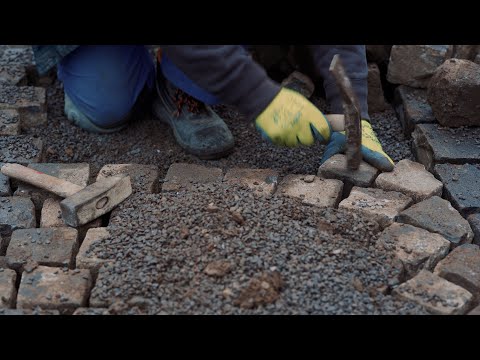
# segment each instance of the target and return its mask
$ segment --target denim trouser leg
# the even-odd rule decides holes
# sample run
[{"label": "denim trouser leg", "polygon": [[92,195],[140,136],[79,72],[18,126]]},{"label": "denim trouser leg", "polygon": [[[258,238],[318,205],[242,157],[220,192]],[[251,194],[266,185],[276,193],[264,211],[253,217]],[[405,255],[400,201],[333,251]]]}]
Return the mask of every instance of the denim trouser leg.
[{"label": "denim trouser leg", "polygon": [[109,128],[114,127],[124,122],[130,113],[140,94],[145,87],[153,88],[155,69],[151,54],[144,45],[129,45],[125,46],[117,45],[95,45],[93,46],[81,46],[62,60],[58,67],[58,77],[63,82],[65,92],[69,100],[90,121],[100,127]]}]

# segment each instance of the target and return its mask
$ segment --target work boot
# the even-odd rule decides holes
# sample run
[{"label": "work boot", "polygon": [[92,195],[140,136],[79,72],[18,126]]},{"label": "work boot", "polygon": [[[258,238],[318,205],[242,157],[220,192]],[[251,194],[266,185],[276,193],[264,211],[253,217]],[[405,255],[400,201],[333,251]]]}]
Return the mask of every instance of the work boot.
[{"label": "work boot", "polygon": [[88,117],[84,113],[79,110],[71,100],[65,92],[64,97],[65,101],[64,110],[66,117],[71,121],[77,126],[89,132],[101,134],[107,134],[117,132],[125,128],[128,124],[128,118],[113,127],[107,128],[98,126]]},{"label": "work boot", "polygon": [[161,69],[157,65],[157,76],[156,87],[157,95],[153,102],[153,113],[159,120],[168,124],[173,130],[175,138],[181,147],[189,153],[206,160],[217,159],[223,157],[232,151],[234,146],[234,138],[224,121],[207,105],[197,100],[175,86],[163,76]]}]

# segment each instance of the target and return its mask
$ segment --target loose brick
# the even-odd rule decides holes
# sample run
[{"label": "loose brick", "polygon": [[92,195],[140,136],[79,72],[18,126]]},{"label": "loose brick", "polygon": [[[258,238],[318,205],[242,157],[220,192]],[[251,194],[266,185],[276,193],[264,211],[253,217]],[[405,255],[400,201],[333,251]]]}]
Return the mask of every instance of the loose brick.
[{"label": "loose brick", "polygon": [[[73,183],[83,187],[87,186],[90,174],[90,165],[85,163],[72,164],[50,163],[41,163],[39,164],[30,164],[28,167],[44,173]],[[35,205],[35,206],[39,214],[45,200],[49,198],[55,199],[59,201],[63,200],[62,198],[49,192],[25,183],[19,182],[18,187],[13,195],[20,196],[30,197]]]},{"label": "loose brick", "polygon": [[9,260],[10,266],[15,269],[21,270],[27,262],[32,261],[42,265],[53,267],[65,267],[74,268],[74,263],[75,255],[78,249],[78,233],[76,229],[66,228],[32,229],[15,230],[12,234],[9,246],[6,254]]},{"label": "loose brick", "polygon": [[475,213],[477,214],[472,214],[468,216],[467,220],[468,220],[474,234],[474,238],[473,243],[477,245],[480,245],[480,213]]},{"label": "loose brick", "polygon": [[402,84],[417,88],[427,88],[430,80],[431,76],[435,71],[444,61],[448,49],[448,45],[394,45],[391,50],[387,76],[387,80],[394,84]]},{"label": "loose brick", "polygon": [[406,223],[441,235],[451,242],[452,248],[465,243],[471,243],[473,238],[473,233],[467,220],[464,219],[457,210],[453,208],[449,202],[437,196],[435,196],[410,207],[399,214],[397,221],[402,223]]},{"label": "loose brick", "polygon": [[[304,203],[324,208],[328,207],[333,208],[337,207],[342,195],[343,184],[340,180],[324,179],[310,175],[287,175],[282,181],[279,186],[278,192],[281,194],[292,197],[301,199],[303,203]],[[313,181],[310,181],[309,177],[313,178]]]},{"label": "loose brick", "polygon": [[480,126],[480,114],[478,105],[480,98],[480,65],[468,60],[454,59],[449,59],[442,64],[437,70],[431,80],[428,90],[428,100],[432,107],[432,110],[439,123],[443,126],[453,127],[468,126]]},{"label": "loose brick", "polygon": [[15,308],[16,292],[15,284],[17,275],[15,271],[8,269],[0,268],[0,308]]},{"label": "loose brick", "polygon": [[398,214],[412,203],[412,199],[402,193],[386,191],[380,189],[370,188],[353,187],[353,188],[348,198],[341,201],[339,208],[348,210],[377,221],[381,228],[384,228],[393,223]]},{"label": "loose brick", "polygon": [[187,190],[195,187],[195,184],[204,184],[220,182],[223,180],[223,174],[222,169],[206,167],[198,165],[183,163],[176,163],[171,165],[164,180],[162,191],[174,191]]},{"label": "loose brick", "polygon": [[0,110],[0,136],[20,135],[20,118],[17,110]]},{"label": "loose brick", "polygon": [[101,266],[105,263],[109,261],[98,258],[94,250],[95,244],[101,242],[109,237],[109,233],[107,228],[93,228],[89,229],[83,242],[78,253],[76,260],[76,264],[78,268],[89,269],[95,278],[96,277]]},{"label": "loose brick", "polygon": [[22,309],[33,309],[38,306],[44,309],[51,309],[60,311],[62,313],[70,314],[74,312],[76,308],[83,307],[87,305],[89,293],[91,286],[91,276],[88,270],[81,269],[64,271],[60,269],[40,266],[30,273],[24,273],[22,277],[18,293],[17,302],[17,308]]},{"label": "loose brick", "polygon": [[435,166],[434,171],[435,175],[444,183],[444,192],[445,196],[460,213],[464,216],[476,212],[480,212],[480,165],[473,165],[467,164],[463,165],[447,164],[440,164]]},{"label": "loose brick", "polygon": [[37,163],[41,161],[43,156],[43,143],[41,139],[26,135],[14,135],[10,136],[0,136],[0,162],[9,163],[18,163],[23,165],[27,165],[31,163]]},{"label": "loose brick", "polygon": [[344,182],[344,194],[348,194],[353,186],[366,187],[370,187],[373,183],[379,172],[376,168],[362,161],[358,170],[354,171],[347,169],[347,163],[346,156],[342,154],[336,154],[320,166],[318,172],[318,176],[323,178],[340,180]]},{"label": "loose brick", "polygon": [[[0,197],[2,197],[11,196],[12,194],[11,186],[10,185],[10,181],[9,177],[6,176],[1,173],[0,174]],[[4,164],[0,162],[0,169]]]},{"label": "loose brick", "polygon": [[36,220],[33,202],[29,198],[17,197],[4,197],[0,199],[0,234],[2,241],[0,245],[0,254],[4,254],[10,240],[10,237],[13,231],[19,229],[23,229],[34,228],[36,225]]},{"label": "loose brick", "polygon": [[441,196],[443,187],[443,184],[430,173],[425,168],[422,164],[411,161],[407,159],[405,159],[398,162],[395,166],[393,171],[380,174],[375,181],[375,186],[384,190],[401,192],[411,197],[416,203],[436,195]]},{"label": "loose brick", "polygon": [[228,171],[224,177],[224,181],[231,184],[240,184],[248,187],[257,195],[261,196],[266,195],[271,195],[276,191],[278,180],[278,172],[270,169],[249,169],[235,168]]},{"label": "loose brick", "polygon": [[399,85],[395,90],[394,97],[394,106],[397,116],[400,121],[405,134],[409,137],[417,124],[428,123],[435,123],[436,121],[430,105],[427,100],[427,89],[417,89],[403,85]]},{"label": "loose brick", "polygon": [[378,67],[376,63],[372,63],[368,65],[368,108],[370,113],[381,112],[387,110],[388,106],[385,100],[381,81],[380,72]]},{"label": "loose brick", "polygon": [[97,177],[96,181],[104,179],[108,177],[121,175],[125,174],[130,176],[133,190],[134,192],[141,191],[149,193],[157,193],[159,189],[159,171],[158,167],[153,165],[131,164],[111,164],[103,166]]},{"label": "loose brick", "polygon": [[456,129],[450,128],[442,128],[436,124],[420,124],[416,126],[415,130],[412,134],[413,141],[413,151],[417,160],[425,166],[427,170],[432,171],[435,165],[441,163],[464,164],[468,163],[475,164],[480,164],[480,128],[460,128]]},{"label": "loose brick", "polygon": [[467,290],[472,293],[478,303],[480,299],[480,247],[472,244],[466,244],[457,247],[444,259],[437,264],[434,273],[443,278]]},{"label": "loose brick", "polygon": [[393,294],[407,300],[413,301],[423,306],[428,311],[433,314],[442,315],[458,315],[465,314],[471,307],[473,296],[470,292],[426,270],[421,270],[417,276],[402,284],[393,290]]},{"label": "loose brick", "polygon": [[447,255],[450,247],[450,242],[440,235],[406,224],[393,223],[380,234],[379,241],[387,250],[393,252],[395,258],[401,262],[404,272],[404,276],[410,278],[416,275],[420,270],[424,269],[433,271],[436,264]]},{"label": "loose brick", "polygon": [[0,84],[0,109],[14,109],[19,112],[21,128],[27,130],[33,127],[41,126],[45,126],[47,123],[46,93],[45,88],[25,86],[15,86]]}]

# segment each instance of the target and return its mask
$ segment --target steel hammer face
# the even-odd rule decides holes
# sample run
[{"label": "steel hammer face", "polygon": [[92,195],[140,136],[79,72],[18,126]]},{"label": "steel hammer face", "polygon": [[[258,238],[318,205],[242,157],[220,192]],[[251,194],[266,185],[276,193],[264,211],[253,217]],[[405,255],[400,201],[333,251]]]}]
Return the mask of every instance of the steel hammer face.
[{"label": "steel hammer face", "polygon": [[66,224],[73,227],[77,227],[85,224],[109,212],[117,205],[123,201],[132,194],[132,189],[129,175],[121,177],[110,177],[90,185],[61,201],[60,205],[62,213],[62,217]]}]

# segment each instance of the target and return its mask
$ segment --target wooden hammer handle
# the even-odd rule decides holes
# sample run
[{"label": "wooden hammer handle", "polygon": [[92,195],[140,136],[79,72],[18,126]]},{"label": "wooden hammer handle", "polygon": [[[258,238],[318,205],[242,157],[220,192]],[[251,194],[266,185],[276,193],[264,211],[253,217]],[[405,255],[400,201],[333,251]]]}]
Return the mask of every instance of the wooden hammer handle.
[{"label": "wooden hammer handle", "polygon": [[5,164],[1,169],[1,173],[12,178],[14,178],[26,183],[30,184],[65,198],[74,194],[83,189],[84,188],[72,183],[46,174],[24,166],[17,164]]}]

